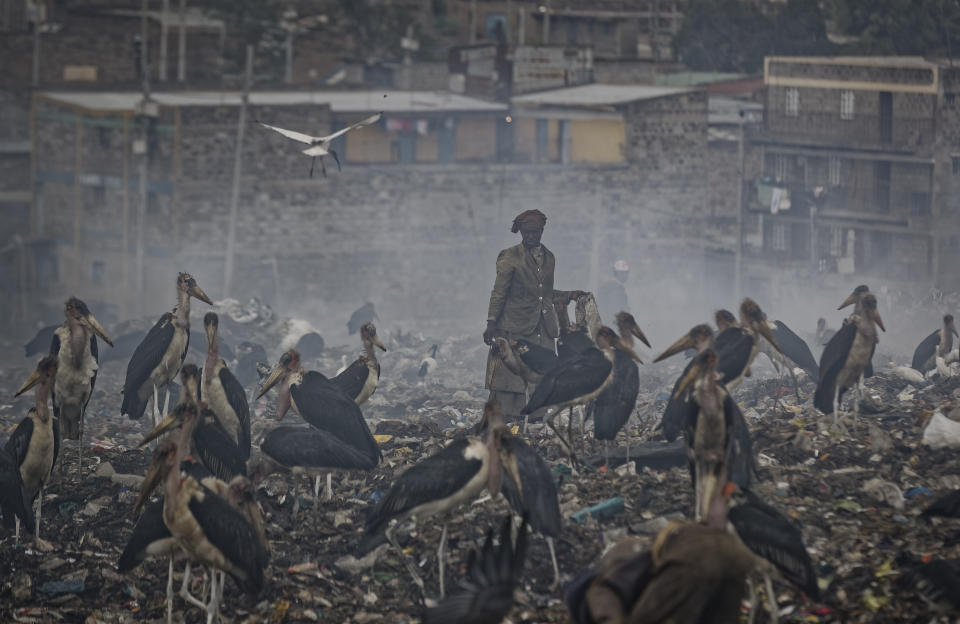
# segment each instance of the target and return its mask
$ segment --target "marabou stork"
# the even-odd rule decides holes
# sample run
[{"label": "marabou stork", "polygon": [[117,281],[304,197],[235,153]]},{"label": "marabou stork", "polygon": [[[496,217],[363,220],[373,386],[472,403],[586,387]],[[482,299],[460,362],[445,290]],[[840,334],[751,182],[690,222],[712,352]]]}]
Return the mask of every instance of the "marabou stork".
[{"label": "marabou stork", "polygon": [[728,390],[732,391],[744,378],[750,376],[750,367],[757,353],[761,336],[766,339],[777,352],[781,351],[779,345],[773,336],[760,307],[751,298],[745,298],[740,307],[740,325],[729,324],[729,319],[721,319],[722,310],[717,313],[717,324],[721,329],[714,339],[713,348],[717,354],[717,364],[716,368],[720,380]]},{"label": "marabou stork", "polygon": [[[820,361],[820,376],[814,399],[814,405],[825,414],[831,410],[837,423],[840,400],[847,389],[855,387],[859,395],[859,381],[870,359],[878,341],[876,327],[885,328],[878,312],[876,298],[868,291],[861,299],[862,313],[853,315],[852,321],[843,326],[826,346]],[[859,396],[854,405],[854,414],[859,415]]]},{"label": "marabou stork", "polygon": [[[553,588],[559,584],[560,577],[555,551],[555,540],[559,537],[561,529],[561,515],[555,481],[549,467],[536,451],[520,438],[505,431],[500,438],[500,458],[506,474],[502,481],[501,493],[515,512],[529,521],[532,530],[544,536],[549,549],[554,573]],[[502,411],[498,401],[493,401],[492,412],[485,412],[476,430],[478,435],[484,433],[489,427],[489,418],[495,414],[502,421]]]},{"label": "marabou stork", "polygon": [[72,296],[65,304],[65,323],[55,330],[51,340],[50,353],[59,359],[53,389],[53,413],[59,424],[62,436],[68,439],[78,440],[78,465],[82,470],[82,429],[86,408],[94,389],[98,368],[98,349],[96,337],[101,337],[109,346],[113,344],[103,328],[82,300]]},{"label": "marabou stork", "polygon": [[428,376],[432,371],[436,370],[437,366],[436,356],[438,348],[438,344],[433,344],[430,351],[430,354],[425,356],[421,361],[417,375],[419,379],[419,384],[425,384]]},{"label": "marabou stork", "polygon": [[347,323],[348,331],[350,335],[357,333],[364,324],[371,323],[375,320],[379,320],[372,302],[366,302],[364,305],[354,311]]},{"label": "marabou stork", "polygon": [[[616,440],[617,433],[627,424],[635,406],[639,390],[639,370],[637,365],[627,353],[617,349],[614,356],[613,382],[588,405],[586,417],[594,416],[594,438],[604,442],[605,465],[609,470],[609,449],[610,441]],[[633,337],[637,337],[649,348],[649,343],[633,316],[626,312],[622,311],[615,315],[620,339],[629,347],[633,348]],[[627,460],[629,464],[629,453],[630,441],[628,432],[626,438]]]},{"label": "marabou stork", "polygon": [[714,349],[706,349],[695,357],[689,369],[677,388],[678,395],[691,388],[689,401],[683,403],[684,434],[691,473],[695,489],[695,518],[700,521],[705,517],[721,486],[731,481],[743,488],[748,488],[756,471],[749,431],[741,411],[721,382],[717,380],[715,369],[718,357]]},{"label": "marabou stork", "polygon": [[43,488],[49,478],[59,452],[60,439],[58,423],[49,410],[48,403],[51,395],[58,366],[57,356],[49,355],[41,359],[33,373],[14,395],[19,396],[36,385],[35,405],[21,421],[11,435],[4,448],[19,469],[25,492],[29,500],[34,501],[36,506],[34,535],[38,537],[42,510]]},{"label": "marabou stork", "polygon": [[5,448],[0,450],[0,514],[2,514],[2,521],[5,528],[12,531],[20,524],[24,525],[26,531],[31,532],[35,529],[35,520],[29,494],[24,484],[19,465],[14,457]]},{"label": "marabou stork", "polygon": [[[837,309],[840,310],[854,304],[854,310],[852,314],[843,320],[842,327],[855,321],[855,317],[862,316],[863,309],[862,302],[863,297],[870,292],[868,286],[861,284],[856,287]],[[864,379],[872,377],[873,375],[872,359],[873,351],[871,351],[871,356],[861,377],[860,382],[857,388],[858,394]],[[831,335],[830,339],[834,338]]]},{"label": "marabou stork", "polygon": [[507,616],[513,605],[514,591],[518,584],[524,567],[527,544],[526,519],[520,524],[515,544],[511,537],[512,518],[508,516],[504,521],[500,533],[500,544],[494,547],[492,528],[487,531],[486,539],[479,553],[471,549],[466,566],[466,578],[459,583],[461,590],[438,605],[427,610],[424,619],[424,624],[500,624]]},{"label": "marabou stork", "polygon": [[800,367],[811,379],[816,380],[819,376],[819,370],[815,359],[805,341],[780,320],[766,321],[766,323],[781,350],[776,350],[767,340],[759,340],[758,351],[767,356],[779,376],[785,369],[794,385],[797,404],[801,402],[799,391],[799,382],[794,372],[794,366]]},{"label": "marabou stork", "polygon": [[[728,514],[728,526],[739,538],[747,548],[763,561],[757,569],[763,574],[769,606],[771,620],[776,623],[779,611],[771,579],[772,575],[789,583],[814,600],[819,599],[819,589],[812,562],[803,540],[801,531],[785,516],[766,503],[750,490],[737,488]],[[753,608],[755,596],[751,586],[751,608]]]},{"label": "marabou stork", "polygon": [[[500,490],[502,476],[501,443],[506,427],[491,401],[484,407],[484,417],[489,425],[482,437],[471,436],[455,440],[443,449],[409,468],[394,481],[389,490],[368,513],[365,525],[365,542],[372,541],[384,530],[387,539],[402,556],[415,583],[424,591],[424,584],[415,567],[405,556],[393,533],[400,524],[388,526],[394,518],[400,521],[410,518],[419,523],[436,515],[446,513],[475,498],[485,487],[494,498]],[[444,594],[444,550],[446,539],[446,522],[444,522],[438,549],[438,563],[441,598]],[[515,482],[523,482],[519,477],[514,476]]]},{"label": "marabou stork", "polygon": [[264,585],[263,567],[266,563],[257,532],[244,515],[227,501],[189,475],[183,476],[178,468],[183,460],[188,442],[184,427],[177,442],[171,440],[168,444],[171,452],[159,468],[155,478],[164,482],[164,496],[163,519],[166,526],[192,560],[211,567],[211,597],[207,605],[187,593],[183,596],[188,602],[206,610],[209,622],[217,619],[222,598],[222,585],[215,581],[215,570],[224,571],[234,578],[241,590],[251,594],[258,594]]},{"label": "marabou stork", "polygon": [[218,333],[219,319],[216,313],[210,312],[203,317],[208,347],[208,351],[202,374],[200,396],[215,415],[217,420],[235,443],[245,462],[250,456],[250,412],[244,388],[227,367],[225,362],[219,355],[219,344]]},{"label": "marabou stork", "polygon": [[313,174],[315,161],[319,156],[322,173],[326,177],[326,171],[324,156],[331,155],[337,164],[339,172],[341,168],[341,164],[336,152],[331,147],[332,142],[337,138],[356,128],[367,126],[377,123],[383,117],[383,112],[379,112],[373,115],[325,136],[314,136],[270,125],[257,121],[262,126],[293,140],[310,146],[301,152],[311,157],[310,178]]},{"label": "marabou stork", "polygon": [[500,358],[508,370],[523,379],[528,383],[535,385],[539,383],[543,378],[542,374],[531,369],[523,359],[519,352],[523,347],[519,345],[514,349],[512,342],[501,336],[494,337],[491,351],[495,356]]},{"label": "marabou stork", "polygon": [[[176,281],[178,303],[171,312],[167,312],[160,318],[136,349],[128,364],[123,392],[122,414],[126,414],[132,419],[140,419],[151,396],[156,400],[157,389],[166,386],[176,375],[184,361],[189,345],[189,317],[191,296],[212,306],[212,302],[190,274],[180,272]],[[155,409],[155,415],[160,413]]]},{"label": "marabou stork", "polygon": [[[918,562],[911,570],[901,576],[897,584],[902,588],[916,593],[927,604],[931,611],[939,615],[960,616],[960,559],[937,559],[923,563]],[[936,616],[931,622],[940,620]]]},{"label": "marabou stork", "polygon": [[[315,428],[331,433],[340,440],[368,458],[376,465],[382,457],[379,447],[374,439],[359,407],[354,398],[347,395],[336,385],[319,373],[300,369],[300,355],[294,349],[284,354],[265,381],[258,395],[258,399],[276,384],[280,383],[277,419],[281,420],[291,407],[307,422]],[[327,496],[332,498],[332,491],[328,491]]]},{"label": "marabou stork", "polygon": [[725,502],[719,492],[705,523],[673,522],[660,532],[648,550],[637,538],[627,538],[610,549],[604,556],[597,568],[585,570],[567,587],[565,601],[575,624],[597,624],[601,622],[664,622],[687,623],[700,622],[733,623],[740,621],[740,608],[748,576],[758,564],[757,558],[738,539],[723,528],[726,520]]},{"label": "marabou stork", "polygon": [[937,360],[946,358],[953,348],[953,335],[959,335],[955,326],[953,315],[948,314],[943,317],[943,326],[926,337],[915,349],[911,367],[922,373],[935,369],[941,370]]},{"label": "marabou stork", "polygon": [[[660,424],[664,437],[671,443],[684,430],[683,418],[686,413],[685,407],[681,405],[690,401],[689,391],[678,394],[678,389],[682,380],[686,377],[693,363],[692,359],[687,364],[681,375],[677,378],[666,405]],[[708,324],[699,324],[690,329],[687,333],[676,341],[666,350],[657,357],[654,362],[659,362],[676,354],[693,349],[699,354],[713,345],[713,332]]]},{"label": "marabou stork", "polygon": [[378,384],[380,373],[380,366],[375,353],[374,346],[386,352],[386,348],[377,335],[376,329],[373,323],[366,323],[361,327],[360,332],[363,348],[363,353],[342,372],[335,376],[330,381],[342,390],[344,394],[354,399],[358,405],[364,403],[375,391]]},{"label": "marabou stork", "polygon": [[248,463],[248,473],[255,481],[267,475],[282,472],[303,473],[314,476],[314,499],[318,500],[320,474],[327,473],[326,501],[332,499],[332,470],[372,470],[378,463],[375,458],[347,444],[331,432],[313,427],[293,426],[281,426],[268,431]]},{"label": "marabou stork", "polygon": [[[561,359],[557,365],[546,373],[521,412],[527,415],[543,407],[554,407],[555,411],[547,417],[547,423],[567,447],[572,457],[574,457],[572,434],[573,406],[586,405],[613,383],[615,363],[615,350],[623,351],[639,363],[640,359],[633,349],[623,342],[611,328],[603,326],[597,333],[596,346],[568,359]],[[570,416],[569,432],[571,439],[567,442],[553,424],[557,415],[563,408],[569,408]]]},{"label": "marabou stork", "polygon": [[246,458],[226,429],[219,423],[214,413],[203,403],[196,400],[197,394],[200,384],[200,372],[194,364],[185,364],[180,373],[182,388],[181,401],[172,412],[144,437],[139,446],[143,445],[176,428],[182,428],[187,446],[186,451],[199,458],[208,471],[220,480],[227,482],[236,476],[246,474]]},{"label": "marabou stork", "polygon": [[525,339],[518,339],[513,342],[515,352],[525,365],[532,371],[541,376],[559,363],[559,358],[553,349],[538,345]]}]

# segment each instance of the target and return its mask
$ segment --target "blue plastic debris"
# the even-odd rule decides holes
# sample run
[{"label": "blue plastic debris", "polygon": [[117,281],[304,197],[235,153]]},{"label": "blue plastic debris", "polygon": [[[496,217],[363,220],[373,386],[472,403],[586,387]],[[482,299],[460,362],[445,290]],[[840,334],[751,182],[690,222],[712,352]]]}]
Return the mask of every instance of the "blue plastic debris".
[{"label": "blue plastic debris", "polygon": [[660,400],[664,400],[666,401],[670,399],[670,393],[665,392],[661,392],[656,395],[656,398]]},{"label": "blue plastic debris", "polygon": [[85,587],[83,579],[73,579],[75,580],[55,581],[48,581],[39,587],[38,591],[48,597],[71,593],[75,594],[82,593]]},{"label": "blue plastic debris", "polygon": [[578,511],[571,516],[571,520],[577,523],[585,523],[587,516],[591,516],[597,520],[609,518],[624,510],[624,499],[618,496],[606,500],[591,507]]},{"label": "blue plastic debris", "polygon": [[932,491],[924,487],[914,487],[907,490],[904,494],[905,498],[910,499],[919,496],[924,496],[928,497],[933,495]]},{"label": "blue plastic debris", "polygon": [[376,490],[370,494],[369,499],[376,503],[380,501],[384,495],[384,491]]}]

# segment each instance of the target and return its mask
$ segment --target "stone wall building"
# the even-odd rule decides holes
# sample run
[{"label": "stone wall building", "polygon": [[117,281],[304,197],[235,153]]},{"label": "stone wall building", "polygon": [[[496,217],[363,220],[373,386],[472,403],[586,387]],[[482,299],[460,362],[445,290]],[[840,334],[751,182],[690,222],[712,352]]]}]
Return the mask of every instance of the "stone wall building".
[{"label": "stone wall building", "polygon": [[957,194],[960,177],[960,110],[957,103],[960,71],[944,63],[909,57],[802,58],[769,58],[765,60],[766,97],[764,123],[749,133],[749,147],[760,167],[746,173],[754,192],[744,207],[762,223],[762,248],[753,250],[754,261],[748,267],[749,277],[760,282],[791,277],[844,289],[854,272],[860,279],[872,279],[906,289],[938,287],[953,290],[960,288],[960,278],[953,269],[959,259]]},{"label": "stone wall building", "polygon": [[[237,248],[233,296],[256,296],[317,321],[338,319],[368,299],[374,301],[381,317],[406,328],[462,331],[467,324],[481,327],[498,249],[517,242],[508,227],[514,214],[536,206],[550,215],[545,243],[557,252],[559,288],[594,288],[616,256],[627,258],[644,287],[666,280],[698,293],[703,287],[704,248],[689,250],[684,241],[706,215],[706,180],[702,173],[707,139],[707,94],[696,90],[633,87],[629,92],[596,85],[589,103],[562,109],[523,102],[513,107],[452,94],[427,92],[254,92],[248,116],[282,127],[322,134],[381,109],[387,112],[380,124],[350,133],[339,147],[344,170],[327,161],[327,176],[308,177],[309,159],[300,153],[301,146],[254,124],[246,128],[236,226]],[[140,201],[141,123],[136,92],[91,93],[44,92],[33,101],[35,195],[30,213],[33,250],[28,263],[32,300],[57,305],[70,290],[115,305],[118,317],[162,309],[171,303],[174,272],[189,269],[213,298],[224,296],[223,281],[239,98],[237,93],[177,92],[155,94],[156,116],[149,118],[147,198],[143,235],[144,291],[139,297],[135,271]],[[570,163],[522,159],[525,121],[537,127],[574,128]],[[595,139],[606,145],[611,124],[618,127],[617,160],[589,145],[591,117],[605,128]]]}]

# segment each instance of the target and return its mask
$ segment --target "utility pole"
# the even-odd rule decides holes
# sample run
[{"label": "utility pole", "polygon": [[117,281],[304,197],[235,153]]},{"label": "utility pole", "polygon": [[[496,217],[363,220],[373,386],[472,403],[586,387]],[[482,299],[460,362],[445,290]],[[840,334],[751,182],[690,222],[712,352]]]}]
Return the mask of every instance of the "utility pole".
[{"label": "utility pole", "polygon": [[134,153],[141,152],[139,168],[139,197],[136,239],[135,274],[135,290],[141,300],[144,290],[144,247],[145,223],[147,211],[148,193],[149,130],[150,120],[148,115],[150,96],[150,75],[148,57],[148,45],[147,8],[148,0],[141,0],[141,59],[142,99],[139,106],[138,115],[140,123],[140,133],[139,146],[135,145]]},{"label": "utility pole", "polygon": [[469,36],[468,41],[470,45],[474,45],[476,41],[477,30],[478,26],[477,21],[477,0],[470,0]]},{"label": "utility pole", "polygon": [[242,166],[242,153],[246,124],[247,110],[252,81],[254,45],[248,44],[246,50],[246,62],[244,86],[239,115],[235,148],[234,165],[231,200],[228,225],[228,234],[225,264],[224,297],[230,296],[232,289],[232,285],[236,239],[236,224]]},{"label": "utility pole", "polygon": [[159,73],[158,79],[164,83],[167,79],[168,43],[168,27],[169,5],[169,0],[162,0],[160,32]]},{"label": "utility pole", "polygon": [[737,207],[737,244],[735,252],[734,283],[735,301],[741,301],[743,290],[743,260],[745,236],[745,230],[743,196],[745,152],[744,147],[744,121],[741,117],[739,129],[737,183],[736,203]]},{"label": "utility pole", "polygon": [[179,16],[180,24],[178,42],[178,81],[182,83],[186,81],[186,0],[180,0],[179,7]]}]

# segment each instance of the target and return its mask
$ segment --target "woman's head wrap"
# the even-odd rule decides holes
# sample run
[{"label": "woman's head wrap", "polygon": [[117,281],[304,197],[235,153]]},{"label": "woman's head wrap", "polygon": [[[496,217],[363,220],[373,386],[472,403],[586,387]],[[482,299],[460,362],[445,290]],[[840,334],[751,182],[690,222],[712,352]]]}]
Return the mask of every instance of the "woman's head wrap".
[{"label": "woman's head wrap", "polygon": [[511,229],[511,233],[517,233],[521,227],[527,225],[542,228],[545,226],[546,218],[545,214],[536,209],[532,209],[523,212],[516,216],[513,222]]}]

